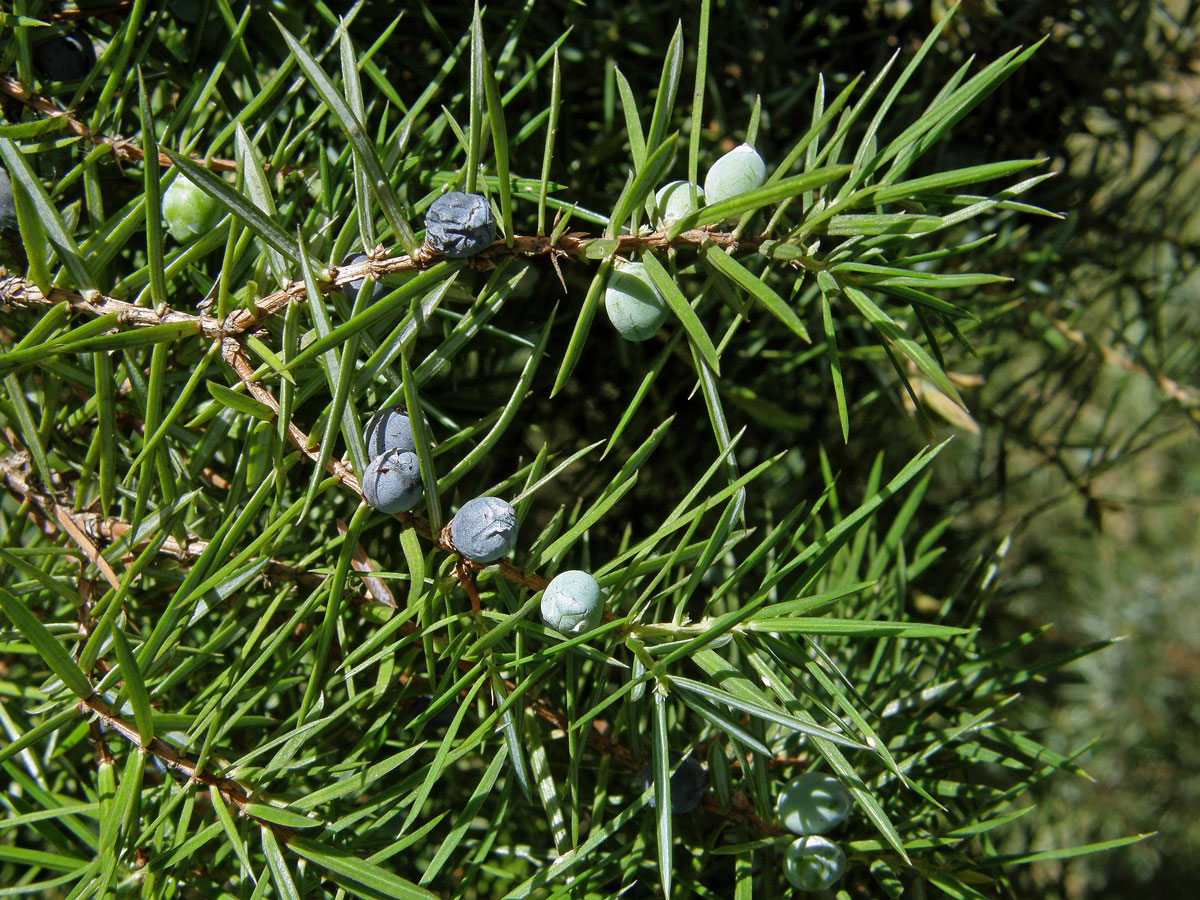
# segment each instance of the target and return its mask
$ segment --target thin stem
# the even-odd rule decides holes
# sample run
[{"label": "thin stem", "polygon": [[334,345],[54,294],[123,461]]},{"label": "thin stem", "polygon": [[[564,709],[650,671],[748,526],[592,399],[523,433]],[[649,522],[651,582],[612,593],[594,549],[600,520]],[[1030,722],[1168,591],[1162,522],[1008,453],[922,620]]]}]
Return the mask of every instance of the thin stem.
[{"label": "thin stem", "polygon": [[[0,304],[28,307],[68,302],[72,307],[94,315],[118,314],[118,324],[131,327],[148,327],[166,324],[194,323],[198,334],[213,339],[239,335],[255,328],[293,302],[303,302],[308,295],[303,281],[294,281],[279,290],[256,301],[253,307],[235,310],[224,319],[209,315],[185,313],[163,306],[153,309],[136,305],[95,291],[81,292],[55,287],[46,293],[22,276],[0,277]],[[584,257],[589,243],[598,237],[587,233],[576,232],[563,235],[555,242],[544,236],[516,236],[510,248],[502,239],[465,263],[483,270],[493,268],[498,260],[512,256]],[[381,248],[373,259],[342,266],[330,266],[326,278],[318,279],[318,287],[323,294],[331,293],[346,284],[371,276],[376,279],[385,275],[427,268],[446,258],[423,245],[415,255],[385,256]],[[663,252],[682,245],[699,245],[711,242],[727,250],[756,250],[760,240],[696,228],[669,240],[665,230],[645,235],[622,235],[611,252],[628,255],[644,248]]]}]

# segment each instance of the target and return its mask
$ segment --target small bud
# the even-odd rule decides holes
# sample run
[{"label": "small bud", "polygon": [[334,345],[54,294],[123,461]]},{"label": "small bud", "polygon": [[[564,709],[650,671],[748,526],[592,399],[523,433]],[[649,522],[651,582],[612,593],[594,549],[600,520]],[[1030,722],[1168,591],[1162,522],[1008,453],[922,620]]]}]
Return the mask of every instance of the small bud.
[{"label": "small bud", "polygon": [[433,250],[446,256],[457,258],[468,257],[486,249],[496,238],[496,225],[490,205],[483,195],[452,191],[441,195],[433,201],[426,214],[426,241]]},{"label": "small bud", "polygon": [[785,876],[796,889],[804,891],[826,890],[842,878],[845,868],[845,854],[837,844],[819,835],[799,837],[785,850]]},{"label": "small bud", "polygon": [[646,671],[645,665],[639,656],[634,656],[630,672],[630,680],[635,683],[630,693],[630,697],[635,703],[639,702],[644,695],[646,688],[646,681],[641,679],[645,675]]},{"label": "small bud", "polygon": [[512,506],[497,497],[481,497],[470,500],[462,506],[451,522],[451,537],[457,550],[463,557],[478,563],[488,563],[496,561],[508,553],[515,543],[517,535],[516,513]]}]

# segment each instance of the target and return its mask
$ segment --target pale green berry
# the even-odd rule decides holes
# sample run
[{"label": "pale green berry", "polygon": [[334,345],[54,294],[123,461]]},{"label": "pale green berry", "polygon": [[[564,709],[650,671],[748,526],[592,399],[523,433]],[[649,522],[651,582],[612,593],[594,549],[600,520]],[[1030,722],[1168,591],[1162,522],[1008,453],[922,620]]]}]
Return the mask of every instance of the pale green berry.
[{"label": "pale green berry", "polygon": [[845,854],[837,844],[819,835],[812,835],[799,838],[785,850],[785,874],[789,882],[796,888],[803,891],[815,891],[827,889],[841,879],[845,870]]},{"label": "pale green berry", "polygon": [[604,599],[603,593],[595,578],[588,573],[580,570],[569,570],[554,577],[544,591],[540,606],[542,617],[548,626],[563,634],[580,634],[595,628],[603,617]]},{"label": "pale green berry", "polygon": [[803,835],[824,834],[841,824],[847,817],[852,808],[852,797],[839,780],[829,775],[814,772],[810,772],[792,779],[779,794],[776,806],[777,812],[784,827],[796,834]]},{"label": "pale green berry", "polygon": [[609,319],[622,337],[634,343],[651,339],[668,317],[668,308],[662,296],[652,282],[644,264],[638,262],[626,263],[618,262],[614,271],[610,274],[605,294],[605,306]]},{"label": "pale green berry", "polygon": [[669,226],[695,211],[704,203],[705,191],[697,186],[697,203],[693,204],[691,196],[691,184],[685,181],[673,181],[660,188],[655,196],[656,223],[662,226]]},{"label": "pale green berry", "polygon": [[743,143],[718,159],[710,168],[705,178],[704,189],[706,202],[710,205],[755,189],[763,185],[766,178],[766,166],[762,158],[750,144]]},{"label": "pale green berry", "polygon": [[172,183],[163,196],[162,208],[169,232],[175,240],[181,243],[187,243],[211,231],[222,218],[224,212],[216,201],[181,174]]}]

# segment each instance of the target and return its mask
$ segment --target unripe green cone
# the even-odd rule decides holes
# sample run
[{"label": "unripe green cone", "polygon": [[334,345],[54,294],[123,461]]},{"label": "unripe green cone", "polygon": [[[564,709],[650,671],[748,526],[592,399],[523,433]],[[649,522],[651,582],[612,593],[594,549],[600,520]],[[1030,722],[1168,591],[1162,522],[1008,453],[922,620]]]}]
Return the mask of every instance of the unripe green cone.
[{"label": "unripe green cone", "polygon": [[673,181],[660,188],[655,195],[655,223],[660,226],[670,226],[699,208],[705,202],[705,191],[697,186],[697,203],[693,205],[691,197],[691,185],[686,181]]},{"label": "unripe green cone", "polygon": [[809,772],[792,779],[778,795],[776,808],[781,822],[788,830],[800,835],[824,834],[840,825],[850,813],[853,803],[850,794],[837,778],[823,773]]},{"label": "unripe green cone", "polygon": [[644,264],[634,263],[619,263],[609,277],[605,295],[605,306],[609,319],[622,337],[630,341],[639,342],[651,339],[667,318],[669,311],[664,299],[652,283]]},{"label": "unripe green cone", "polygon": [[212,230],[222,217],[223,211],[218,203],[181,174],[172,183],[163,196],[162,209],[169,233],[179,243],[187,243]]},{"label": "unripe green cone", "polygon": [[755,189],[762,186],[766,179],[766,166],[762,158],[750,144],[743,143],[718,159],[710,168],[705,178],[704,189],[706,203],[710,205]]},{"label": "unripe green cone", "polygon": [[829,888],[843,877],[845,866],[845,856],[840,846],[821,836],[813,835],[799,838],[790,845],[785,852],[785,875],[792,885],[801,891],[815,891]]},{"label": "unripe green cone", "polygon": [[569,570],[554,577],[544,591],[540,606],[543,619],[549,627],[564,634],[580,634],[595,628],[602,620],[604,605],[604,595],[596,579],[588,573],[580,570]]}]

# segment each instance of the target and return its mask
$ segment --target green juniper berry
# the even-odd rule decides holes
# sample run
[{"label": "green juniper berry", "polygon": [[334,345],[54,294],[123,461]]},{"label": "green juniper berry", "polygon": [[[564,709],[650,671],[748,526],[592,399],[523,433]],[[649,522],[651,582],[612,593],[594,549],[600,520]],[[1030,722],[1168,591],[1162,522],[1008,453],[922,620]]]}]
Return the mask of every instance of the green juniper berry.
[{"label": "green juniper berry", "polygon": [[800,835],[825,834],[842,823],[853,809],[853,802],[849,793],[837,778],[821,773],[811,772],[796,777],[786,784],[779,793],[776,805],[777,814],[781,822],[788,830]]},{"label": "green juniper berry", "polygon": [[609,277],[605,292],[605,308],[609,319],[622,338],[635,343],[650,340],[669,317],[669,310],[659,290],[651,281],[644,264],[639,262],[619,262]]},{"label": "green juniper berry", "polygon": [[793,886],[802,891],[813,891],[826,890],[841,880],[845,872],[846,860],[844,852],[839,845],[828,839],[818,835],[799,837],[788,846],[784,853],[786,878]]},{"label": "green juniper berry", "polygon": [[571,570],[557,574],[545,588],[540,605],[541,616],[549,627],[564,634],[580,634],[595,628],[602,620],[604,608],[604,596],[599,584],[591,574],[580,570]]},{"label": "green juniper berry", "polygon": [[162,210],[170,233],[179,243],[186,243],[202,237],[214,228],[223,216],[224,212],[218,202],[181,174],[171,184],[162,197]]},{"label": "green juniper berry", "polygon": [[713,204],[750,191],[763,185],[767,175],[765,162],[755,149],[749,144],[743,143],[715,161],[706,174],[704,184],[704,196],[708,204]]}]

